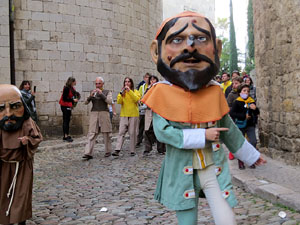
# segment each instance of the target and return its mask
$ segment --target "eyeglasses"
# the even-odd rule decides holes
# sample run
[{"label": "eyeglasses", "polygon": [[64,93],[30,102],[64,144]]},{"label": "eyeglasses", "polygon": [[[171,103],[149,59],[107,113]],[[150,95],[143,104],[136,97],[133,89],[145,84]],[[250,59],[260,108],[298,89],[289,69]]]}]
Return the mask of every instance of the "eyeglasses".
[{"label": "eyeglasses", "polygon": [[102,83],[95,83],[98,84],[104,84]]}]

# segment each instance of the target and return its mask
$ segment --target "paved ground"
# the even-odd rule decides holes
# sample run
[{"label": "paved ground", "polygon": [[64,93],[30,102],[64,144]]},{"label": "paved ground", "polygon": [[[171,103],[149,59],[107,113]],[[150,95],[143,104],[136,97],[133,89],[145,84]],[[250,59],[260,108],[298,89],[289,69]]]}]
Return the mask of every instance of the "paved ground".
[{"label": "paved ground", "polygon": [[[93,160],[85,161],[81,159],[85,142],[85,138],[78,138],[71,144],[64,143],[60,140],[47,141],[42,144],[35,156],[34,188],[33,193],[33,218],[26,224],[113,224],[117,225],[134,224],[138,225],[147,224],[177,224],[175,214],[156,202],[153,198],[156,182],[163,156],[159,155],[153,150],[148,158],[142,156],[143,146],[137,149],[138,156],[132,157],[124,150],[118,159],[111,158],[104,158],[103,144],[97,144]],[[274,204],[259,197],[246,192],[242,188],[236,187],[236,193],[240,204],[235,209],[236,216],[238,224],[285,225],[300,224],[300,214],[294,210]],[[235,175],[234,181],[242,187],[250,189],[249,185],[244,186],[249,180],[256,184],[249,177],[250,168],[241,173],[236,170],[236,162],[231,162]],[[199,219],[198,224],[214,224],[206,201],[202,199],[199,208]],[[288,216],[283,219],[278,216],[279,211],[284,211]],[[128,149],[128,142],[125,142],[125,149]],[[105,207],[108,212],[100,212]],[[255,173],[261,170],[250,170]]]}]

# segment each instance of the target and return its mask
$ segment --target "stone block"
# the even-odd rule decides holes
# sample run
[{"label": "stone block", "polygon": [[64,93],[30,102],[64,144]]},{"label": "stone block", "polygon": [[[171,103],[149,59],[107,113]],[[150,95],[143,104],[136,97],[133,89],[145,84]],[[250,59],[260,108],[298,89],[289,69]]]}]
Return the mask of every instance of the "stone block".
[{"label": "stone block", "polygon": [[37,31],[42,31],[43,27],[42,29],[42,23],[41,21],[37,21],[29,20],[28,30]]},{"label": "stone block", "polygon": [[73,52],[66,52],[62,51],[61,54],[61,60],[73,60],[74,59],[74,55]]},{"label": "stone block", "polygon": [[52,67],[54,72],[65,72],[66,70],[66,65],[65,61],[59,60],[53,60],[52,63]]},{"label": "stone block", "polygon": [[40,12],[34,12],[33,10],[32,15],[32,20],[43,21],[49,21],[50,19],[50,17],[48,13]]},{"label": "stone block", "polygon": [[86,81],[86,72],[73,72],[73,77],[76,79],[77,83],[77,88],[75,89],[78,89],[78,85],[82,82],[80,81]]},{"label": "stone block", "polygon": [[104,72],[104,67],[103,63],[99,62],[93,62],[92,66],[93,64],[93,72],[97,73],[102,72]]},{"label": "stone block", "polygon": [[87,53],[86,55],[87,61],[94,62],[98,61],[98,54],[92,53]]},{"label": "stone block", "polygon": [[38,49],[42,49],[42,41],[38,40],[28,40],[27,42],[26,40],[26,45],[27,49],[38,50]]},{"label": "stone block", "polygon": [[10,53],[10,49],[7,47],[0,47],[0,57],[7,58],[9,57]]},{"label": "stone block", "polygon": [[32,71],[45,71],[45,61],[43,60],[32,60]]},{"label": "stone block", "polygon": [[27,3],[27,10],[37,12],[42,12],[43,10],[43,2],[41,1],[36,1],[28,0]]},{"label": "stone block", "polygon": [[79,71],[86,72],[92,72],[93,68],[92,70],[92,62],[82,62],[81,65],[81,70]]},{"label": "stone block", "polygon": [[[29,71],[31,70],[31,60],[25,59],[21,59],[23,60],[16,60],[15,66],[16,70],[20,70]],[[6,65],[9,65],[9,59],[7,60],[8,64]],[[1,62],[0,64],[1,66]]]},{"label": "stone block", "polygon": [[75,34],[75,43],[79,43],[88,44],[88,35],[80,34]]},{"label": "stone block", "polygon": [[90,6],[89,1],[90,0],[76,0],[76,5],[83,6]]},{"label": "stone block", "polygon": [[43,72],[42,75],[42,80],[45,81],[51,81],[49,82],[57,81],[58,79],[58,73],[56,72]]},{"label": "stone block", "polygon": [[[57,14],[58,12],[58,4],[54,2],[43,2],[44,6],[44,12],[53,13]],[[58,20],[57,22],[59,22]],[[50,20],[51,22],[51,19]]]},{"label": "stone block", "polygon": [[23,38],[26,40],[43,40],[47,41],[50,40],[50,33],[47,31],[37,31],[27,30],[23,30],[22,33]]},{"label": "stone block", "polygon": [[75,38],[75,35],[72,33],[62,33],[62,40],[63,42],[67,42],[71,43],[74,42]]},{"label": "stone block", "polygon": [[34,81],[36,82],[37,81],[41,81],[42,79],[42,74],[43,73],[39,72],[26,71],[25,73],[25,77],[23,77],[27,80]]},{"label": "stone block", "polygon": [[90,81],[86,82],[82,82],[82,91],[84,92],[88,92],[88,93],[95,88],[94,83]]},{"label": "stone block", "polygon": [[49,51],[49,59],[51,60],[55,59],[53,60],[59,60],[61,58],[61,54],[60,51]]},{"label": "stone block", "polygon": [[49,116],[40,116],[38,117],[39,121],[48,121],[49,120]]},{"label": "stone block", "polygon": [[9,36],[9,25],[0,24],[0,36]]},{"label": "stone block", "polygon": [[68,23],[56,23],[56,30],[62,32],[70,32],[70,24]]},{"label": "stone block", "polygon": [[57,13],[49,13],[49,21],[54,22],[59,22],[57,23],[62,22],[62,15]]},{"label": "stone block", "polygon": [[75,5],[69,4],[59,4],[59,13],[69,15],[79,16],[80,12],[80,7]]},{"label": "stone block", "polygon": [[54,22],[42,22],[42,27],[43,31],[56,31],[56,27]]},{"label": "stone block", "polygon": [[38,59],[44,60],[42,59],[48,60],[49,58],[49,52],[51,51],[39,50],[38,51]]},{"label": "stone block", "polygon": [[86,61],[86,54],[82,52],[74,52],[75,61],[80,61],[78,62],[85,61]]},{"label": "stone block", "polygon": [[58,76],[58,80],[62,82],[66,82],[69,77],[72,77],[73,73],[71,72],[59,72]]},{"label": "stone block", "polygon": [[1,67],[0,74],[0,83],[3,84],[10,84],[10,68]]},{"label": "stone block", "polygon": [[70,44],[67,42],[58,42],[58,50],[65,51],[69,51],[70,49]]},{"label": "stone block", "polygon": [[82,64],[81,62],[71,61],[67,61],[66,64],[66,71],[77,72],[77,71],[81,71],[81,64]]},{"label": "stone block", "polygon": [[35,50],[18,50],[18,57],[15,58],[22,59],[37,59],[38,57],[38,52]]},{"label": "stone block", "polygon": [[31,11],[16,10],[15,13],[16,20],[17,19],[31,20],[32,18]]},{"label": "stone block", "polygon": [[3,47],[9,47],[9,36],[0,36],[0,46]]},{"label": "stone block", "polygon": [[42,102],[44,103],[40,103],[38,109],[36,110],[40,113],[38,114],[45,115],[55,115],[55,105],[59,103],[55,102]]},{"label": "stone block", "polygon": [[53,42],[43,41],[42,44],[42,49],[45,50],[57,50],[57,43]]},{"label": "stone block", "polygon": [[83,44],[74,43],[70,43],[70,51],[84,52],[83,51]]},{"label": "stone block", "polygon": [[[59,97],[58,97],[55,99],[54,100],[54,101],[59,100],[60,95],[60,94],[63,89],[64,83],[60,81],[51,81],[50,84],[50,92],[48,94],[52,93],[51,94],[49,98],[49,99],[51,98],[55,98],[53,96],[53,95],[55,96],[59,95]],[[53,94],[54,91],[57,94]],[[48,98],[47,96],[46,98]],[[52,97],[51,96],[52,94]]]},{"label": "stone block", "polygon": [[62,37],[62,36],[61,32],[51,32],[50,35],[50,41],[57,42],[61,41]]},{"label": "stone block", "polygon": [[92,9],[90,7],[86,7],[82,6],[80,8],[80,16],[87,17],[91,17],[92,13]]}]

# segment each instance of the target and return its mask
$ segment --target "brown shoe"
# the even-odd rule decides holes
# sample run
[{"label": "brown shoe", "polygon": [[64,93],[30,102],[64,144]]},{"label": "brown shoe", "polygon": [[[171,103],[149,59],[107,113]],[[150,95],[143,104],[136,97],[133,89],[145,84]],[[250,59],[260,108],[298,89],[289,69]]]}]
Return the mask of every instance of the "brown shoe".
[{"label": "brown shoe", "polygon": [[110,157],[111,156],[111,152],[106,152],[104,156],[105,157]]}]

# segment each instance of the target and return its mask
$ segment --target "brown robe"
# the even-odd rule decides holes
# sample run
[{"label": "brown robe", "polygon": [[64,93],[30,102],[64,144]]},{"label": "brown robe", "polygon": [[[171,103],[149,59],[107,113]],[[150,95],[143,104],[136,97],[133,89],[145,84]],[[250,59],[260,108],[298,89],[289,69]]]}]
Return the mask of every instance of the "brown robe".
[{"label": "brown robe", "polygon": [[[38,145],[42,140],[42,135],[39,129],[33,120],[29,117],[23,124],[21,129],[11,132],[0,130],[0,224],[5,224],[18,223],[26,220],[32,217],[32,198],[33,176],[33,156]],[[14,177],[16,168],[16,163],[9,163],[8,161],[19,161],[19,169],[12,203],[8,217],[5,212],[8,210],[10,200],[12,196],[12,190],[11,195],[8,199],[7,193]],[[22,145],[21,141],[17,138],[27,136],[28,140],[28,145]]]}]

